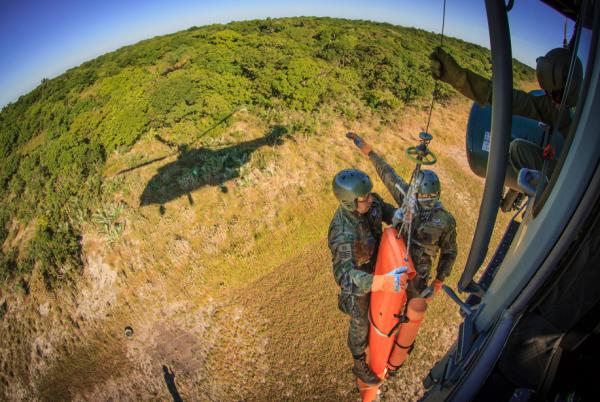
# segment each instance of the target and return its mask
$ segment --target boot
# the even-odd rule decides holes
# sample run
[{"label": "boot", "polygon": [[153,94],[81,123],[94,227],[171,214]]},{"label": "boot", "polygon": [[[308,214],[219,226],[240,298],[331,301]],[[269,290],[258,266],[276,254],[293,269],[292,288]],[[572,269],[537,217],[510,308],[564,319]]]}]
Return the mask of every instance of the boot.
[{"label": "boot", "polygon": [[378,376],[374,373],[372,371],[367,364],[365,358],[364,354],[359,357],[354,359],[354,365],[352,369],[353,374],[361,380],[368,385],[375,385],[380,383],[381,381]]},{"label": "boot", "polygon": [[516,198],[513,204],[514,209],[517,210],[521,208],[522,204],[523,201],[525,197],[524,193],[519,193]]},{"label": "boot", "polygon": [[517,199],[520,193],[518,191],[509,188],[503,198],[501,199],[500,208],[503,212],[508,212],[512,210]]}]

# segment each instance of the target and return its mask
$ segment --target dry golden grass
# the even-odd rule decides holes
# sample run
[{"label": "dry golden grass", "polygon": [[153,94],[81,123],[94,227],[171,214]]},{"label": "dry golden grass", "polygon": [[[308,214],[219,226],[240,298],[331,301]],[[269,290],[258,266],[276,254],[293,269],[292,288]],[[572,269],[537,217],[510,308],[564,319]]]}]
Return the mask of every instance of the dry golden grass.
[{"label": "dry golden grass", "polygon": [[[347,319],[338,309],[326,234],[336,203],[330,189],[332,175],[342,168],[357,167],[376,177],[374,169],[344,136],[349,129],[360,133],[406,178],[414,166],[404,157],[404,149],[415,144],[427,118],[427,110],[406,110],[393,124],[383,126],[371,117],[349,124],[323,116],[318,135],[297,134],[277,146],[266,145],[252,153],[237,178],[225,182],[223,187],[206,185],[165,204],[163,212],[158,205],[139,207],[142,191],[161,166],[176,161],[176,155],[118,176],[117,172],[173,152],[153,138],[155,133],[169,140],[169,132],[149,132],[128,154],[112,154],[106,169],[106,201],[127,204],[122,214],[126,229],[112,245],[93,223],[85,223],[83,247],[86,270],[76,290],[61,290],[54,295],[46,293],[39,278],[32,278],[29,293],[6,291],[8,310],[0,326],[0,353],[3,395],[10,400],[37,398],[44,400],[168,400],[169,394],[163,378],[162,365],[168,365],[176,374],[175,381],[184,400],[357,400],[346,342]],[[458,222],[459,255],[448,284],[454,286],[464,266],[477,216],[483,181],[471,173],[465,158],[464,135],[469,102],[456,99],[446,106],[436,105],[430,130],[435,136],[431,148],[440,156],[435,168],[442,178],[442,201]],[[459,316],[456,306],[442,294],[432,304],[414,350],[399,379],[390,385],[386,400],[415,400],[423,393],[419,381],[453,341]],[[219,138],[204,141],[205,146],[217,148],[263,136],[275,124],[289,124],[276,117],[259,118],[250,111],[236,114],[235,120]],[[391,197],[377,179],[375,189],[388,201]],[[494,242],[506,224],[507,216],[500,216]],[[124,338],[123,327],[131,325],[135,332],[131,339]]]}]

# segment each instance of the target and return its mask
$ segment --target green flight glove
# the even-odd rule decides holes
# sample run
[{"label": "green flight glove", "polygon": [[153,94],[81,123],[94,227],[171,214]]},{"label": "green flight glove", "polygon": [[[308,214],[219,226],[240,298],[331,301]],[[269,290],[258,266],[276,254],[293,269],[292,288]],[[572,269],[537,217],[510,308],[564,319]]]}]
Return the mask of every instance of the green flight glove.
[{"label": "green flight glove", "polygon": [[434,50],[429,57],[430,59],[431,73],[434,79],[440,80],[449,84],[456,88],[465,78],[465,70],[457,63],[453,57],[442,48],[438,46]]}]

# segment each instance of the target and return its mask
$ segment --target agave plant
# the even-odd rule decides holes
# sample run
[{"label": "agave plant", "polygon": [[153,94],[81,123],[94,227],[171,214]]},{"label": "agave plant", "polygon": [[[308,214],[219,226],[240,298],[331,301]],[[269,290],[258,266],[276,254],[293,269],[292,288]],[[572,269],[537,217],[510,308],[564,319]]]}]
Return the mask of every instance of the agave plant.
[{"label": "agave plant", "polygon": [[125,229],[125,223],[119,220],[120,217],[126,205],[122,203],[111,203],[92,214],[92,221],[99,226],[99,230],[106,238],[109,244],[115,243]]}]

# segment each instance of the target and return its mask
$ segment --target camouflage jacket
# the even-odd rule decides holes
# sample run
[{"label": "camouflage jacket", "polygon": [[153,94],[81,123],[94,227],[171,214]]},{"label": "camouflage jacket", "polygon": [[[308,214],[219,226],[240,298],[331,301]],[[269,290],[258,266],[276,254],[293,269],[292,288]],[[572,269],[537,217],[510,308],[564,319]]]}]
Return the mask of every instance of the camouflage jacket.
[{"label": "camouflage jacket", "polygon": [[[456,234],[456,224],[452,215],[442,207],[442,203],[438,202],[432,211],[418,214],[413,220],[411,237],[412,243],[410,253],[417,272],[422,278],[428,281],[433,261],[440,254],[437,267],[436,278],[443,281],[450,273],[457,255]],[[378,174],[398,205],[402,205],[404,195],[395,185],[399,185],[405,193],[409,186],[393,169],[385,160],[372,150],[368,155],[376,169]]]},{"label": "camouflage jacket", "polygon": [[340,206],[336,211],[329,227],[328,242],[332,255],[333,272],[336,283],[341,287],[342,292],[358,295],[366,294],[370,291],[372,283],[372,274],[377,251],[382,233],[382,221],[390,224],[396,208],[389,204],[385,203],[379,195],[373,193],[373,202],[368,212],[364,214],[349,211]]},{"label": "camouflage jacket", "polygon": [[[553,127],[559,113],[559,108],[548,95],[536,96],[521,90],[513,89],[513,98],[512,103],[513,113],[540,121]],[[490,80],[479,75],[467,69],[463,69],[464,74],[456,77],[449,77],[451,81],[450,84],[465,96],[475,101],[482,106],[486,104],[491,104],[492,98],[492,84]],[[569,132],[569,128],[572,119],[569,113],[565,113],[559,125],[558,130],[566,136]]]}]

